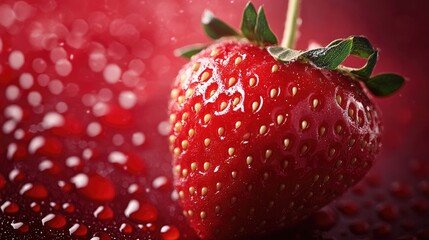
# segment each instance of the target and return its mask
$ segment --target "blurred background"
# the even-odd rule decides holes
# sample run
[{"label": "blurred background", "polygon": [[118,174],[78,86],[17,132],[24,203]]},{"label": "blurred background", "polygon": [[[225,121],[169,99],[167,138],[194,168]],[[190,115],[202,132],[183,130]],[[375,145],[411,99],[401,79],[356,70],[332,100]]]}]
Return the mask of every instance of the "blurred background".
[{"label": "blurred background", "polygon": [[[220,18],[232,26],[239,27],[242,12],[247,0],[162,0],[158,1],[130,0],[31,0],[23,1],[1,0],[0,5],[0,156],[0,239],[63,239],[67,238],[130,239],[196,239],[195,235],[181,215],[182,211],[175,201],[177,195],[173,190],[167,139],[168,132],[167,109],[169,89],[179,69],[186,61],[173,55],[174,49],[188,44],[211,42],[203,33],[200,22],[203,9],[210,9]],[[429,20],[429,4],[425,1],[353,0],[303,0],[297,49],[305,49],[311,45],[325,45],[335,39],[356,35],[366,35],[375,47],[380,48],[380,57],[374,73],[395,72],[407,77],[406,85],[394,96],[374,99],[383,113],[384,126],[383,147],[376,164],[366,178],[354,188],[296,228],[279,234],[272,238],[321,239],[429,239],[429,160],[427,156],[429,129],[428,59],[427,36]],[[283,31],[287,0],[255,1],[255,6],[264,5],[271,28],[280,37]]]}]

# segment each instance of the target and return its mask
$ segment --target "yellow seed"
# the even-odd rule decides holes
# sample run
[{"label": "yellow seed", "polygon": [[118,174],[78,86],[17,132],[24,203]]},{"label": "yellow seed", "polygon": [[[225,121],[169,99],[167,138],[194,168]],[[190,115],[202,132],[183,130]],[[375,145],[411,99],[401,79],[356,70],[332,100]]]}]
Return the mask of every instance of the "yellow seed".
[{"label": "yellow seed", "polygon": [[329,156],[331,157],[335,154],[336,150],[333,148],[332,147],[329,151]]},{"label": "yellow seed", "polygon": [[237,57],[235,60],[235,65],[238,65],[242,60],[242,58],[241,57]]},{"label": "yellow seed", "polygon": [[213,49],[210,55],[211,57],[212,55],[212,57],[217,55],[219,53],[219,49]]},{"label": "yellow seed", "polygon": [[186,74],[182,74],[180,78],[180,82],[183,84],[186,79]]},{"label": "yellow seed", "polygon": [[322,136],[325,134],[326,130],[326,128],[322,126],[319,128],[319,135]]},{"label": "yellow seed", "polygon": [[209,162],[205,162],[203,166],[204,170],[207,171],[210,166],[210,163]]},{"label": "yellow seed", "polygon": [[276,65],[273,65],[271,70],[273,74],[275,72],[279,69],[279,66],[275,64]]},{"label": "yellow seed", "polygon": [[185,96],[187,98],[188,98],[193,94],[194,90],[190,88],[187,90],[186,89]]},{"label": "yellow seed", "polygon": [[285,148],[287,149],[290,143],[290,139],[289,138],[285,138],[283,143],[284,143]]},{"label": "yellow seed", "polygon": [[221,187],[221,183],[219,182],[217,183],[216,184],[216,189],[219,191]]},{"label": "yellow seed", "polygon": [[201,195],[204,196],[206,195],[208,191],[207,187],[203,187],[201,190]]},{"label": "yellow seed", "polygon": [[181,143],[182,148],[185,149],[188,147],[188,141],[187,140],[183,140]]},{"label": "yellow seed", "polygon": [[217,205],[215,207],[215,213],[219,213],[220,211],[220,207],[221,206]]},{"label": "yellow seed", "polygon": [[204,143],[206,147],[210,144],[211,140],[208,138],[207,137],[204,141]]},{"label": "yellow seed", "polygon": [[204,72],[201,76],[201,81],[203,82],[207,80],[209,78],[210,74],[209,72]]},{"label": "yellow seed", "polygon": [[220,111],[222,111],[227,107],[227,103],[225,102],[221,102],[220,107]]},{"label": "yellow seed", "polygon": [[313,99],[312,104],[313,104],[313,108],[316,108],[318,106],[319,102],[319,100],[317,99]]},{"label": "yellow seed", "polygon": [[194,106],[194,108],[195,112],[199,112],[201,109],[201,104],[200,103],[196,103]]},{"label": "yellow seed", "polygon": [[240,102],[240,98],[239,97],[235,97],[233,101],[233,106],[235,106]]},{"label": "yellow seed", "polygon": [[253,157],[249,155],[248,157],[247,155],[246,162],[249,166],[250,165],[253,163]]},{"label": "yellow seed", "polygon": [[301,148],[301,154],[303,154],[308,150],[308,146],[307,145],[303,145]]},{"label": "yellow seed", "polygon": [[179,191],[179,195],[180,199],[184,199],[184,192],[183,191]]},{"label": "yellow seed", "polygon": [[172,99],[174,99],[178,97],[179,91],[178,89],[174,89],[172,90],[170,95]]},{"label": "yellow seed", "polygon": [[190,113],[187,112],[183,113],[182,118],[183,122],[184,121],[188,118],[189,114]]},{"label": "yellow seed", "polygon": [[277,114],[276,120],[278,125],[282,124],[284,121],[284,116],[280,114],[278,116]]},{"label": "yellow seed", "polygon": [[259,106],[259,102],[255,101],[252,103],[252,111],[255,112],[258,108]]},{"label": "yellow seed", "polygon": [[277,95],[277,89],[274,88],[270,90],[270,96],[271,98],[275,98]]},{"label": "yellow seed", "polygon": [[169,117],[169,121],[171,124],[175,122],[177,118],[176,114],[171,114]]},{"label": "yellow seed", "polygon": [[194,187],[190,187],[189,190],[189,192],[192,196],[195,192],[195,188]]},{"label": "yellow seed", "polygon": [[221,128],[218,128],[218,135],[221,136],[224,134],[225,129],[223,127],[219,127]]},{"label": "yellow seed", "polygon": [[237,121],[235,124],[235,128],[238,129],[241,125],[241,121]]},{"label": "yellow seed", "polygon": [[176,149],[175,147],[173,151],[174,155],[175,157],[176,155],[176,157],[180,155],[181,152],[179,148],[177,146]]},{"label": "yellow seed", "polygon": [[259,134],[262,135],[266,133],[267,131],[267,127],[264,125],[262,125],[259,130]]},{"label": "yellow seed", "polygon": [[339,95],[337,95],[336,98],[337,103],[340,105],[341,105],[342,101],[342,97]]},{"label": "yellow seed", "polygon": [[287,160],[284,160],[282,166],[283,168],[287,168],[287,167],[289,163]]},{"label": "yellow seed", "polygon": [[204,123],[208,123],[209,122],[211,118],[211,114],[206,114],[204,117]]},{"label": "yellow seed", "polygon": [[172,145],[175,141],[176,139],[176,136],[172,135],[170,135],[169,137],[169,141]]},{"label": "yellow seed", "polygon": [[234,154],[235,148],[231,147],[228,149],[228,153],[230,157],[231,156]]},{"label": "yellow seed", "polygon": [[250,78],[249,82],[249,86],[253,87],[253,85],[254,87],[256,83],[256,79],[252,77],[253,78]]},{"label": "yellow seed", "polygon": [[188,136],[191,137],[193,137],[195,133],[195,130],[194,129],[190,129],[188,132]]},{"label": "yellow seed", "polygon": [[188,175],[188,170],[186,169],[182,169],[182,176],[185,177]]},{"label": "yellow seed", "polygon": [[265,153],[265,157],[266,159],[270,158],[272,154],[272,150],[271,149],[267,149]]},{"label": "yellow seed", "polygon": [[230,79],[229,77],[228,86],[229,87],[233,86],[236,82],[236,78],[232,77]]},{"label": "yellow seed", "polygon": [[179,96],[177,99],[179,105],[182,105],[184,102],[184,96]]},{"label": "yellow seed", "polygon": [[237,171],[232,171],[231,174],[232,178],[236,178],[237,176]]},{"label": "yellow seed", "polygon": [[292,94],[294,97],[297,93],[297,89],[298,91],[297,87],[293,87],[292,90]]},{"label": "yellow seed", "polygon": [[349,117],[352,118],[354,117],[354,110],[351,108],[349,108],[348,113]]},{"label": "yellow seed", "polygon": [[308,126],[308,122],[305,120],[304,119],[301,123],[301,127],[303,130],[307,128]]},{"label": "yellow seed", "polygon": [[191,170],[194,171],[195,171],[197,167],[197,163],[196,162],[192,162],[194,163],[191,163]]},{"label": "yellow seed", "polygon": [[336,132],[339,133],[341,132],[342,128],[342,126],[341,125],[337,125],[336,128]]},{"label": "yellow seed", "polygon": [[200,65],[200,63],[195,63],[192,68],[192,71],[197,71],[199,69]]},{"label": "yellow seed", "polygon": [[188,214],[191,218],[193,215],[193,211],[192,210],[188,210]]},{"label": "yellow seed", "polygon": [[201,219],[205,219],[206,217],[206,212],[205,211],[201,211],[200,213],[200,217]]}]

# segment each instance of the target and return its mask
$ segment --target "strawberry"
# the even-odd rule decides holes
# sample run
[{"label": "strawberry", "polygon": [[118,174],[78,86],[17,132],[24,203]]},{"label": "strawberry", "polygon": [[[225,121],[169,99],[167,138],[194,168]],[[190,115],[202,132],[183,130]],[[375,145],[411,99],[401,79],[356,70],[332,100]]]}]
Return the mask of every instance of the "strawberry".
[{"label": "strawberry", "polygon": [[[359,36],[336,40],[326,47],[304,51],[300,51],[289,48],[290,42],[276,47],[277,39],[268,26],[263,8],[257,12],[250,2],[245,8],[240,34],[207,11],[202,18],[205,31],[211,38],[220,40],[207,47],[201,44],[181,49],[178,53],[192,59],[180,71],[171,92],[170,113],[171,132],[170,139],[173,160],[175,185],[184,214],[202,239],[219,239],[246,238],[292,226],[327,204],[363,178],[373,164],[381,144],[380,137],[382,129],[380,114],[364,87],[378,97],[388,95],[399,89],[404,79],[397,74],[384,74],[370,77],[379,53],[366,38]],[[367,59],[367,63],[362,69],[352,69],[340,65],[350,54]]]}]

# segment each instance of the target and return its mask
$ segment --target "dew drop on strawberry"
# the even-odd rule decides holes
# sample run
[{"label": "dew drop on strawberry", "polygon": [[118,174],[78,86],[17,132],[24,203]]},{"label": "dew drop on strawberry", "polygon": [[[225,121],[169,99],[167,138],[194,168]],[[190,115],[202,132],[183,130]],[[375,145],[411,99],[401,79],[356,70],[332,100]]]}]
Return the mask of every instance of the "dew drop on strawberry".
[{"label": "dew drop on strawberry", "polygon": [[19,205],[13,202],[9,201],[5,201],[0,207],[1,211],[6,214],[16,214],[20,210]]},{"label": "dew drop on strawberry", "polygon": [[39,203],[34,202],[33,201],[30,205],[31,210],[35,213],[39,213],[41,211],[41,207]]},{"label": "dew drop on strawberry", "polygon": [[113,239],[109,236],[110,235],[104,232],[96,232],[93,236],[93,238],[100,240],[109,240]]},{"label": "dew drop on strawberry", "polygon": [[390,187],[390,191],[393,196],[400,199],[405,199],[410,198],[413,193],[412,194],[412,189],[410,185],[406,183],[398,181],[394,181],[396,182],[391,183]]},{"label": "dew drop on strawberry", "polygon": [[97,219],[104,220],[109,220],[113,219],[114,215],[113,209],[106,205],[102,206],[104,205],[97,207],[93,214]]},{"label": "dew drop on strawberry", "polygon": [[374,226],[373,233],[376,238],[380,239],[389,237],[392,233],[392,229],[391,225],[390,225],[386,223],[379,223]]},{"label": "dew drop on strawberry", "polygon": [[62,209],[65,211],[63,212],[70,213],[74,213],[76,209],[75,205],[72,203],[65,203],[63,204],[62,205]]},{"label": "dew drop on strawberry", "polygon": [[318,229],[326,231],[330,229],[335,226],[338,222],[338,217],[334,211],[329,207],[325,207],[317,212],[313,215],[313,221],[315,225]]},{"label": "dew drop on strawberry", "polygon": [[127,206],[124,212],[124,215],[133,221],[137,223],[150,223],[156,221],[158,217],[158,211],[155,206],[149,203],[140,201],[135,199],[133,199],[129,201]]},{"label": "dew drop on strawberry", "polygon": [[337,203],[337,207],[340,211],[342,213],[346,215],[351,216],[357,214],[359,211],[359,205],[355,202],[351,200],[341,200]]},{"label": "dew drop on strawberry", "polygon": [[368,233],[370,226],[368,222],[361,220],[354,220],[349,226],[350,231],[354,234],[357,235],[364,235]]},{"label": "dew drop on strawberry", "polygon": [[26,174],[22,171],[18,169],[12,169],[9,174],[9,176],[8,176],[10,181],[13,182],[20,182],[24,180],[25,180],[26,176]]},{"label": "dew drop on strawberry", "polygon": [[131,224],[127,223],[122,223],[119,228],[119,231],[124,234],[126,235],[130,235],[133,231],[133,226]]},{"label": "dew drop on strawberry", "polygon": [[87,199],[95,201],[103,202],[107,202],[113,200],[116,195],[116,190],[112,182],[107,178],[100,175],[96,174],[87,175],[83,173],[80,173],[71,178],[71,182],[76,186],[77,192]]},{"label": "dew drop on strawberry", "polygon": [[173,225],[165,225],[161,227],[160,232],[162,240],[176,240],[180,238],[180,231]]},{"label": "dew drop on strawberry", "polygon": [[17,232],[22,234],[27,233],[30,229],[30,227],[28,223],[24,222],[14,222],[12,223],[11,224],[12,228],[16,230]]},{"label": "dew drop on strawberry", "polygon": [[69,228],[69,234],[74,237],[86,237],[88,233],[88,227],[85,225],[81,223],[74,223],[73,226]]},{"label": "dew drop on strawberry", "polygon": [[50,213],[45,216],[41,219],[43,226],[45,226],[54,229],[61,229],[65,227],[67,223],[67,221],[65,217],[63,215],[55,213]]},{"label": "dew drop on strawberry", "polygon": [[19,191],[19,193],[25,197],[36,200],[42,200],[47,198],[49,194],[48,195],[48,191],[45,186],[39,183],[27,183],[23,185]]}]

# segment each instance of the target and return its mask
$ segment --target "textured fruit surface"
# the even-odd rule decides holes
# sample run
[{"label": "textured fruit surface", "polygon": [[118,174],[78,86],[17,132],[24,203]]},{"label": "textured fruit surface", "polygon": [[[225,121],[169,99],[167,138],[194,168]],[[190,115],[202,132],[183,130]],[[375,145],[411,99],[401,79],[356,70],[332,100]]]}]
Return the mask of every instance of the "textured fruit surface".
[{"label": "textured fruit surface", "polygon": [[[198,23],[204,9],[208,7],[235,26],[240,23],[239,13],[248,0],[227,1],[223,0],[198,1],[192,0],[127,1],[111,0],[30,0],[26,1],[2,0],[0,4],[0,227],[0,239],[197,239],[174,199],[168,142],[163,126],[168,125],[167,104],[171,83],[184,61],[173,56],[173,50],[186,44],[208,40],[199,29],[189,29],[189,22]],[[368,178],[317,214],[317,218],[299,224],[295,229],[277,234],[270,239],[398,239],[428,238],[429,194],[427,147],[429,131],[427,106],[428,98],[427,63],[426,32],[422,31],[429,20],[427,1],[416,2],[379,0],[348,1],[327,0],[323,1],[303,1],[302,13],[303,23],[298,43],[303,50],[310,43],[327,43],[333,39],[354,34],[366,34],[383,52],[376,72],[397,70],[411,79],[397,97],[376,100],[383,114],[385,128],[379,160],[372,169]],[[45,37],[44,45],[62,47],[66,52],[73,69],[66,77],[58,75],[54,66],[58,59],[51,60],[51,50],[34,46],[30,42],[39,41],[41,36]],[[83,103],[91,103],[94,99],[115,104],[120,116],[132,116],[133,122],[124,128],[125,117],[121,121],[92,114],[92,108]],[[256,6],[264,3],[276,33],[282,32],[286,3],[282,0],[254,1]],[[132,199],[146,200],[158,209],[156,221],[140,223],[142,211],[132,212],[137,202]],[[106,191],[99,195],[105,202],[92,198],[88,188],[76,184],[86,176],[93,183],[103,183]],[[40,124],[47,114],[51,120],[57,117],[53,112],[64,116],[67,127],[54,127],[42,131]],[[103,73],[108,63],[115,63],[121,71],[121,78],[114,84],[107,83]],[[117,152],[128,153],[133,152],[141,157],[131,160],[143,164],[127,164],[134,170],[126,171],[120,161],[108,161],[124,159]],[[29,152],[29,144],[36,135],[44,137],[52,148],[41,148],[35,152]],[[397,206],[397,218],[380,218],[384,202]],[[24,66],[18,70],[9,68],[9,56],[20,56],[19,51],[24,55]],[[60,80],[65,90],[59,94],[53,94],[59,85],[57,81],[47,85],[42,71],[46,62],[51,80]],[[13,132],[8,132],[16,118],[8,114],[18,107],[23,110],[22,120],[18,122]],[[350,231],[357,221],[369,223],[365,231]],[[102,46],[105,54],[92,54],[87,45],[96,42],[95,49]],[[33,83],[28,90],[28,75],[19,80],[24,71],[33,75]],[[137,80],[146,88],[124,86]],[[138,100],[133,106],[133,95],[119,93],[134,90]],[[70,47],[77,40],[86,42],[81,48]],[[68,63],[62,60],[56,69],[62,70]],[[105,72],[115,73],[119,69],[114,65]],[[77,84],[80,90],[76,95],[70,96]],[[407,54],[405,59],[400,59],[400,49]],[[93,144],[89,148],[81,145],[86,142]],[[92,151],[93,160],[85,160]],[[42,128],[53,126],[47,121]],[[89,26],[85,35],[85,21]],[[129,70],[137,70],[138,76]]]},{"label": "textured fruit surface", "polygon": [[211,238],[228,238],[235,235],[252,234],[291,225],[320,208],[360,180],[372,165],[380,144],[380,123],[376,109],[363,91],[358,82],[333,71],[319,70],[307,64],[297,62],[286,64],[280,63],[270,56],[266,50],[248,43],[224,42],[212,46],[192,58],[179,74],[172,92],[171,112],[170,119],[173,127],[171,137],[176,175],[176,186],[186,215],[201,236]]}]

